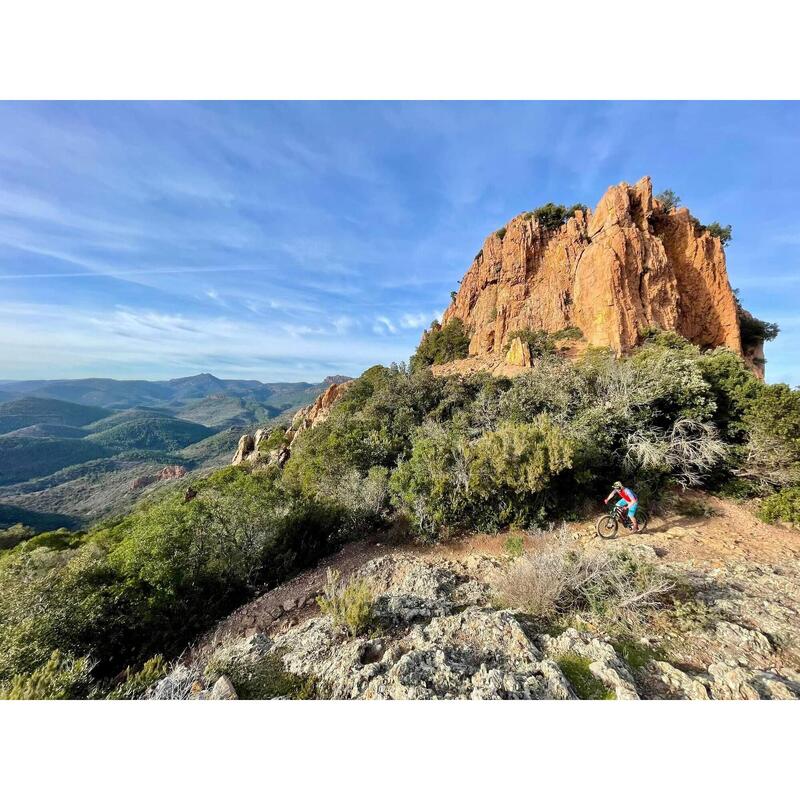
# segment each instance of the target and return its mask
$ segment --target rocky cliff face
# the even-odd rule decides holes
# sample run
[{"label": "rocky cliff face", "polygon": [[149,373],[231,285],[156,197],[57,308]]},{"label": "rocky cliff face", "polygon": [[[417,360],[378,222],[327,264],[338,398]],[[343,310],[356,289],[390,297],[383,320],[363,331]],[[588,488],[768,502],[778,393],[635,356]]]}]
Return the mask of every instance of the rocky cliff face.
[{"label": "rocky cliff face", "polygon": [[577,326],[590,346],[608,346],[620,354],[640,344],[644,330],[654,327],[677,332],[704,348],[723,345],[742,355],[738,305],[728,280],[724,250],[719,239],[700,229],[685,207],[666,212],[653,197],[651,180],[646,176],[633,186],[622,183],[607,190],[594,211],[579,211],[557,230],[546,230],[531,213],[515,217],[501,231],[489,236],[468,270],[453,301],[442,320],[461,319],[471,334],[469,356],[499,354],[513,331],[524,329],[555,331]]}]

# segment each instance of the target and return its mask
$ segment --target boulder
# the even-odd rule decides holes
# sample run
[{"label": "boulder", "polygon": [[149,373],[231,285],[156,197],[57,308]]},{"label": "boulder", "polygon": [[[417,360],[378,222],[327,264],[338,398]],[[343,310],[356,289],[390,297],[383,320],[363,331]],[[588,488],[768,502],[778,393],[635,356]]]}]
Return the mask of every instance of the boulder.
[{"label": "boulder", "polygon": [[239,465],[245,462],[248,456],[254,451],[255,445],[255,438],[250,434],[244,434],[239,441],[236,453],[232,460],[232,465]]},{"label": "boulder", "polygon": [[223,675],[215,682],[208,697],[211,700],[237,700],[238,696],[232,683],[228,677]]},{"label": "boulder", "polygon": [[512,366],[528,367],[532,363],[530,346],[522,341],[519,337],[515,337],[511,343],[505,358],[506,363]]}]

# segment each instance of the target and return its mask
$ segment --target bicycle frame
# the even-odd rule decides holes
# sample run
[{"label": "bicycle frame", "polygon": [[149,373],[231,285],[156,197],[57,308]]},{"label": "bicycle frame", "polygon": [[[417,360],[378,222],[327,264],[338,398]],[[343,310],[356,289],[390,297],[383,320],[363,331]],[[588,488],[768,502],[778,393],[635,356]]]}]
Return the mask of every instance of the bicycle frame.
[{"label": "bicycle frame", "polygon": [[623,509],[615,504],[614,504],[610,513],[615,519],[622,523],[624,527],[629,528],[633,525],[632,524],[627,507],[624,509],[625,513],[622,513]]}]

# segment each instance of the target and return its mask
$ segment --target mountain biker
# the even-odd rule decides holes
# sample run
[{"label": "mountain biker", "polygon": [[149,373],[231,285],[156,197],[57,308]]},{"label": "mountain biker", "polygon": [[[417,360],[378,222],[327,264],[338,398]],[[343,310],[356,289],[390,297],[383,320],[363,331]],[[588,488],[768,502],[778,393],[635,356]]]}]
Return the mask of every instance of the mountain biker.
[{"label": "mountain biker", "polygon": [[615,496],[619,496],[616,506],[620,508],[622,512],[627,514],[632,523],[634,533],[638,533],[639,529],[638,522],[635,515],[638,508],[638,497],[632,489],[624,487],[620,481],[616,481],[613,485],[611,493],[606,498],[604,502],[606,504]]}]

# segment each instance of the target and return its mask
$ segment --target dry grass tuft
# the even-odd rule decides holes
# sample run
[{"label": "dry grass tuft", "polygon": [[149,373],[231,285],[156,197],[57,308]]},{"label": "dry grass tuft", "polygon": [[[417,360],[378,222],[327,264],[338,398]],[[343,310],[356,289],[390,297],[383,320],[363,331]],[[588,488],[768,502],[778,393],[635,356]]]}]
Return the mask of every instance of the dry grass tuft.
[{"label": "dry grass tuft", "polygon": [[546,623],[577,612],[586,612],[626,630],[636,629],[648,612],[661,606],[674,584],[651,564],[628,551],[618,550],[585,551],[571,540],[564,529],[551,538],[539,551],[527,554],[514,561],[496,581],[496,589],[502,602],[510,607],[519,608]]}]

